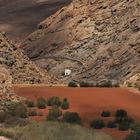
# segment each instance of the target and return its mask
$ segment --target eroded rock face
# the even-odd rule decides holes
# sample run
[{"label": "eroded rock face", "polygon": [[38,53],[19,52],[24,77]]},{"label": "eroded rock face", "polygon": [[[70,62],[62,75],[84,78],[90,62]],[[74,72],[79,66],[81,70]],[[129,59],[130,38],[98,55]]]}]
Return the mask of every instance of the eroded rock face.
[{"label": "eroded rock face", "polygon": [[4,67],[0,65],[0,110],[3,110],[5,106],[9,104],[11,102],[19,102],[23,100],[23,99],[19,97],[11,91],[12,79],[12,77],[11,77],[9,72]]},{"label": "eroded rock face", "polygon": [[9,71],[11,76],[12,76],[12,83],[17,84],[31,84],[44,83],[48,83],[49,79],[48,73],[44,71],[39,68],[33,63],[24,55],[23,56],[22,50],[18,48],[10,42],[8,38],[5,35],[5,34],[0,33],[0,64],[4,67]]},{"label": "eroded rock face", "polygon": [[[98,81],[102,79],[107,79],[119,81],[121,83],[131,79],[140,73],[140,14],[140,2],[137,0],[118,0],[114,1],[96,0],[74,0],[70,5],[61,9],[57,13],[43,21],[39,26],[38,30],[30,35],[23,44],[24,49],[26,54],[40,66],[47,69],[49,73],[53,74],[61,81],[66,81],[70,79],[69,77],[64,77],[63,74],[65,68],[68,68],[72,70],[72,78],[78,80],[85,80]],[[130,80],[134,83],[139,83],[139,79],[137,80]]]}]

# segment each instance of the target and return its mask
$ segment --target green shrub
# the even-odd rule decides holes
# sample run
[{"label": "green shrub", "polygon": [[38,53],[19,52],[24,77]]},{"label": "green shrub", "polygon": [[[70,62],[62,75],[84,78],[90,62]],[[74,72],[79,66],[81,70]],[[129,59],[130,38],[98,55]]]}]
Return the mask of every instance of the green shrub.
[{"label": "green shrub", "polygon": [[78,113],[74,112],[65,112],[63,115],[63,121],[69,123],[83,124],[82,123],[81,119]]},{"label": "green shrub", "polygon": [[110,121],[107,123],[107,127],[110,128],[116,128],[117,126],[115,122],[116,121]]},{"label": "green shrub", "polygon": [[41,97],[42,98],[38,98],[37,101],[37,107],[40,109],[45,109],[47,104],[45,99]]},{"label": "green shrub", "polygon": [[100,82],[102,83],[97,83],[96,86],[99,87],[113,87],[112,83],[113,82],[109,80],[105,81],[107,80]]},{"label": "green shrub", "polygon": [[123,110],[125,109],[119,109],[121,110],[117,110],[115,114],[115,117],[122,118],[127,117],[127,111]]},{"label": "green shrub", "polygon": [[14,102],[10,103],[7,107],[6,105],[6,112],[11,115],[13,116],[17,116],[23,118],[27,118],[28,116],[28,114],[26,106],[24,104],[16,102]]},{"label": "green shrub", "polygon": [[37,112],[36,109],[30,109],[28,113],[29,116],[37,116]]},{"label": "green shrub", "polygon": [[65,98],[61,104],[61,108],[64,109],[68,109],[69,107],[69,103],[66,98]]},{"label": "green shrub", "polygon": [[26,101],[27,107],[29,107],[30,108],[35,106],[33,101]]},{"label": "green shrub", "polygon": [[52,96],[54,97],[49,97],[51,98],[47,99],[47,105],[50,106],[60,106],[61,104],[60,98],[58,97]]},{"label": "green shrub", "polygon": [[133,118],[126,116],[128,117],[116,117],[115,120],[116,123],[120,123],[125,122],[130,124],[131,127],[134,123],[135,122]]},{"label": "green shrub", "polygon": [[7,131],[0,130],[0,136],[6,137],[9,138],[13,138],[13,134]]},{"label": "green shrub", "polygon": [[61,110],[57,107],[53,107],[55,108],[50,109],[47,116],[47,120],[50,121],[57,121],[62,114]]},{"label": "green shrub", "polygon": [[108,111],[103,111],[101,114],[102,117],[110,117],[111,113]]},{"label": "green shrub", "polygon": [[71,80],[68,84],[68,87],[77,87],[77,86],[76,82],[72,81]]},{"label": "green shrub", "polygon": [[93,87],[94,86],[93,83],[85,82],[80,82],[80,87]]},{"label": "green shrub", "polygon": [[128,122],[123,122],[119,123],[119,130],[124,131],[128,130],[130,127],[130,123]]},{"label": "green shrub", "polygon": [[105,124],[103,120],[99,119],[95,120],[93,120],[90,124],[91,127],[95,129],[100,129],[106,126],[105,125]]}]

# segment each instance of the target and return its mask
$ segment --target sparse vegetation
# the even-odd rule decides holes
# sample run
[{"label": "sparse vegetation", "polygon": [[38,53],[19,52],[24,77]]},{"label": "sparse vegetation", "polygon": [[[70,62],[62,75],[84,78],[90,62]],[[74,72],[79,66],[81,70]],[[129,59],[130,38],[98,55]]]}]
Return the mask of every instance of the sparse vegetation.
[{"label": "sparse vegetation", "polygon": [[50,121],[58,121],[59,118],[62,114],[61,110],[57,107],[53,107],[55,108],[50,109],[47,116],[47,120]]},{"label": "sparse vegetation", "polygon": [[53,97],[48,98],[47,101],[47,105],[50,106],[60,106],[61,104],[60,98],[58,97],[53,96]]},{"label": "sparse vegetation", "polygon": [[82,81],[81,83],[80,81],[80,87],[94,87],[93,83],[86,82]]},{"label": "sparse vegetation", "polygon": [[68,109],[69,107],[69,103],[67,99],[65,98],[61,104],[61,108],[64,109]]},{"label": "sparse vegetation", "polygon": [[35,106],[33,101],[26,100],[28,101],[26,101],[27,107],[31,108]]},{"label": "sparse vegetation", "polygon": [[45,109],[47,105],[46,100],[45,99],[41,97],[42,98],[38,98],[37,101],[37,107],[41,109]]},{"label": "sparse vegetation", "polygon": [[82,123],[81,119],[78,113],[74,112],[67,112],[63,114],[63,121],[69,123],[83,124]]},{"label": "sparse vegetation", "polygon": [[117,117],[122,118],[128,117],[127,116],[127,111],[124,110],[124,109],[120,109],[116,111],[115,116],[115,117],[119,118]]},{"label": "sparse vegetation", "polygon": [[106,126],[105,125],[105,124],[103,120],[99,119],[95,120],[93,120],[90,125],[92,128],[96,129],[100,129]]},{"label": "sparse vegetation", "polygon": [[0,130],[0,136],[3,136],[9,138],[13,138],[14,137],[13,134],[7,131]]},{"label": "sparse vegetation", "polygon": [[66,123],[54,122],[50,122],[44,123],[46,122],[42,122],[40,123],[32,123],[24,127],[22,127],[18,128],[18,131],[14,129],[13,132],[14,138],[12,139],[19,140],[49,140],[47,139],[52,140],[115,140],[109,136],[106,134],[102,132],[96,131],[92,131],[91,129],[85,128],[79,125],[71,124],[73,125]]},{"label": "sparse vegetation", "polygon": [[15,102],[13,102],[9,104],[6,108],[5,112],[10,115],[13,116],[15,116],[23,118],[27,118],[28,116],[27,109],[25,105],[21,103]]},{"label": "sparse vegetation", "polygon": [[96,87],[113,87],[112,83],[113,82],[109,80],[105,80],[101,82],[96,84]]},{"label": "sparse vegetation", "polygon": [[77,87],[77,86],[76,82],[72,81],[71,80],[68,84],[68,87]]}]

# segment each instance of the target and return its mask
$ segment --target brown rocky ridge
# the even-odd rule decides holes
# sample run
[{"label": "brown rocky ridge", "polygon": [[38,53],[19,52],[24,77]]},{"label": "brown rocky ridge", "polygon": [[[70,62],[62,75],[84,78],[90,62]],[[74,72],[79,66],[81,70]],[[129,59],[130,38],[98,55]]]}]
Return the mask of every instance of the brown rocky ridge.
[{"label": "brown rocky ridge", "polygon": [[14,102],[18,102],[23,100],[24,99],[20,97],[15,94],[11,91],[12,83],[12,76],[11,78],[10,74],[7,69],[6,69],[2,66],[0,64],[0,111],[4,109],[9,103]]},{"label": "brown rocky ridge", "polygon": [[9,71],[10,75],[12,78],[12,84],[31,84],[44,83],[48,83],[49,79],[49,77],[46,71],[42,70],[39,68],[33,63],[25,56],[20,48],[18,48],[11,42],[9,40],[4,33],[0,33],[0,63],[1,67],[7,69]]},{"label": "brown rocky ridge", "polygon": [[[140,1],[136,0],[118,0],[114,1],[110,0],[74,0],[70,5],[63,8],[42,22],[41,22],[38,30],[34,32],[24,41],[22,45],[24,49],[26,54],[37,64],[43,68],[47,69],[49,74],[50,73],[54,75],[61,81],[65,82],[70,79],[81,80],[95,81],[99,81],[103,79],[108,79],[117,81],[122,84],[130,82],[136,86],[140,85]],[[72,70],[72,77],[64,77],[64,69],[68,68]]]}]

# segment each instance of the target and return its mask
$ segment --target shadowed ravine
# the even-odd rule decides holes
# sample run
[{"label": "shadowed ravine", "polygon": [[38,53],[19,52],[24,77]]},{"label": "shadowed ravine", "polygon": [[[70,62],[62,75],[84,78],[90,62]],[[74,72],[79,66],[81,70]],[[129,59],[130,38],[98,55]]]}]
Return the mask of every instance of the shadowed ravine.
[{"label": "shadowed ravine", "polygon": [[1,5],[0,12],[0,31],[2,31],[6,32],[9,37],[13,40],[18,41],[20,41],[35,30],[37,29],[37,27],[38,23],[39,23],[47,17],[53,14],[58,10],[64,6],[65,6],[70,3],[71,0],[42,0],[44,1],[30,0],[31,1],[24,0],[6,1],[0,0],[0,7]]}]

